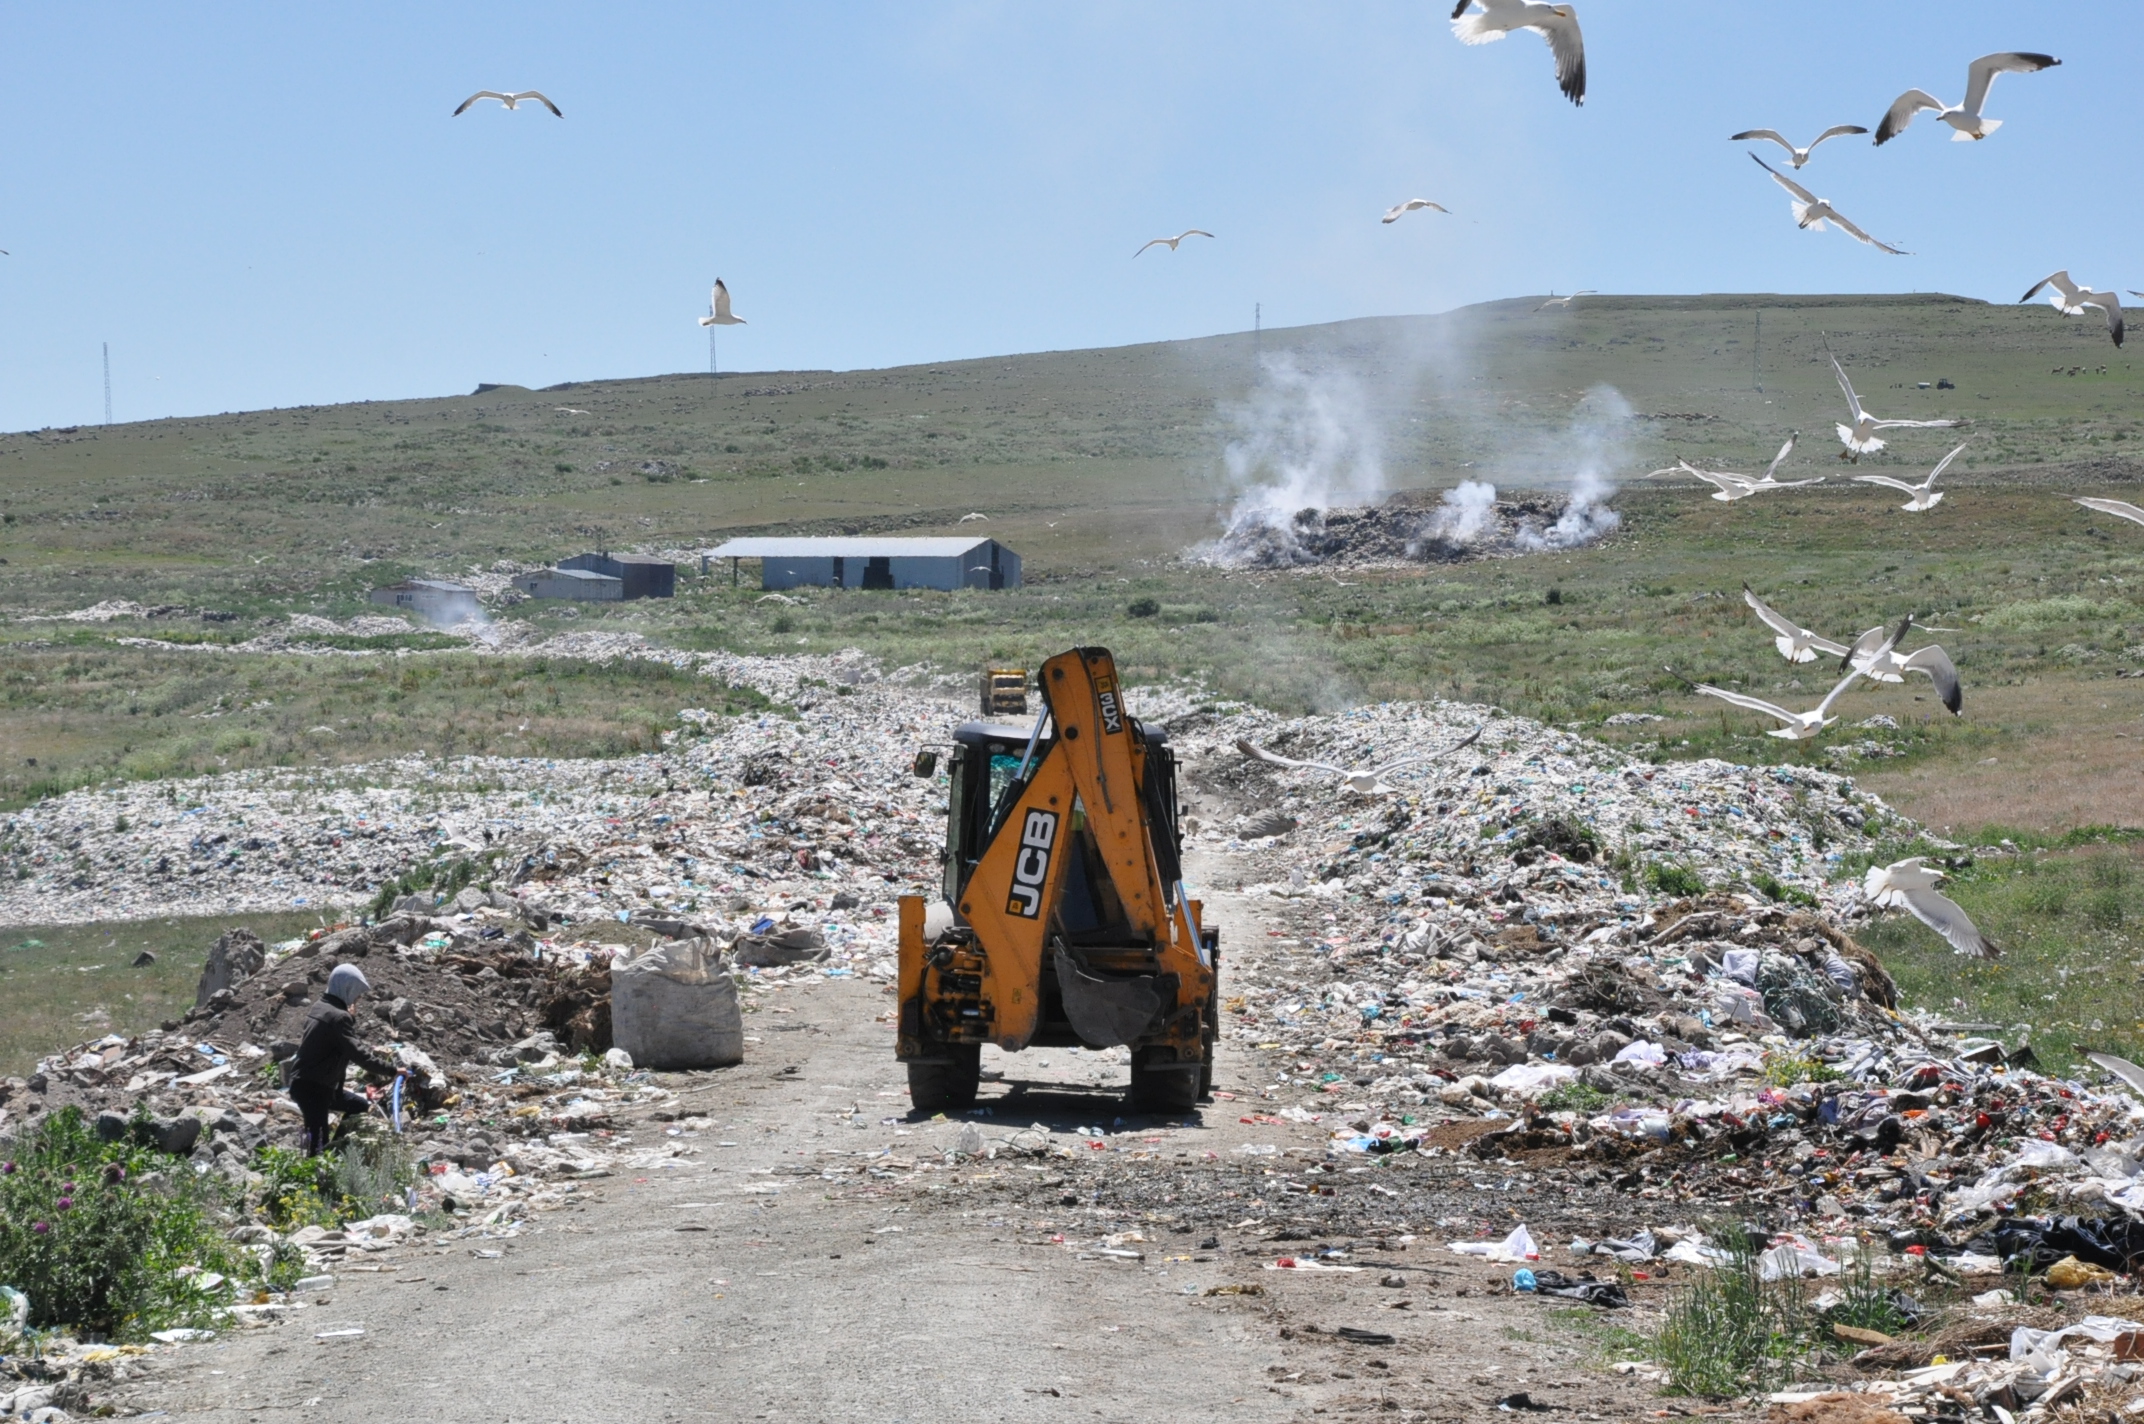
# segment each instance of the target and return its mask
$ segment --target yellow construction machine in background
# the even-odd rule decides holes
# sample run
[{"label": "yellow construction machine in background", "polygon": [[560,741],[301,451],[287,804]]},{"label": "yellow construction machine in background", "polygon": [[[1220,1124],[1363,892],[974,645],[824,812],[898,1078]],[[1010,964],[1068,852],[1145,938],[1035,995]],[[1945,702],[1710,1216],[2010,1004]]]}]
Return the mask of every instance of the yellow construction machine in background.
[{"label": "yellow construction machine in background", "polygon": [[956,730],[951,760],[944,889],[946,905],[933,917],[921,896],[901,897],[897,1058],[906,1063],[914,1106],[929,1111],[966,1108],[976,1099],[983,1043],[1011,1052],[1031,1047],[1129,1047],[1133,1105],[1150,1110],[1185,1110],[1209,1091],[1218,1025],[1219,932],[1201,924],[1201,906],[1183,891],[1175,761],[1162,729],[1146,727],[1126,713],[1112,657],[1106,649],[1084,647],[1047,660],[1037,679],[1044,709],[1031,726],[974,720]]}]

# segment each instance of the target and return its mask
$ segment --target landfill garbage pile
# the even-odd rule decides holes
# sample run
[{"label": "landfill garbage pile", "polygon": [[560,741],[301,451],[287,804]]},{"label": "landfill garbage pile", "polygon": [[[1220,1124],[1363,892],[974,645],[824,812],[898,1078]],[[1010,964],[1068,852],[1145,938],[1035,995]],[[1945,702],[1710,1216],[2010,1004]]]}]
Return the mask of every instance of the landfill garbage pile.
[{"label": "landfill garbage pile", "polygon": [[[1642,762],[1555,728],[1455,703],[1393,704],[1298,720],[1176,691],[1135,693],[1132,711],[1167,725],[1186,771],[1192,879],[1241,899],[1264,933],[1223,944],[1226,1053],[1255,1067],[1251,1089],[1203,1110],[1297,1131],[1315,1148],[1248,1143],[1222,1158],[1160,1150],[1140,1122],[1010,1132],[996,1121],[953,1151],[1035,1158],[1008,1199],[1096,1251],[1139,1250],[1131,1236],[1253,1234],[1276,1269],[1308,1269],[1418,1238],[1501,1251],[1571,1300],[1616,1309],[1593,1258],[1678,1271],[1707,1261],[1696,1222],[1729,1210],[1775,1230],[1792,1270],[1837,1273],[1842,1237],[1873,1238],[1985,1291],[2020,1256],[2088,1291],[2130,1279],[2144,1249],[2126,1223],[2144,1203],[2144,1112],[2131,1097],[2036,1072],[2027,1046],[1973,1037],[1909,1006],[1853,933],[1867,915],[1848,858],[1916,829],[1845,777],[1805,768]],[[161,1033],[80,1045],[5,1086],[0,1126],[70,1103],[239,1180],[252,1144],[297,1131],[271,1069],[326,965],[359,957],[375,987],[360,1016],[417,1071],[409,1125],[428,1166],[419,1207],[452,1202],[460,1231],[510,1231],[571,1201],[575,1182],[648,1155],[690,1153],[685,1136],[641,1147],[630,1124],[667,1105],[666,1089],[609,1047],[617,927],[712,947],[753,996],[802,980],[891,981],[898,894],[932,892],[942,837],[943,783],[911,774],[915,751],[944,741],[966,709],[878,679],[863,659],[751,660],[720,656],[708,674],[761,687],[785,712],[730,720],[685,708],[671,747],[624,763],[406,762],[391,785],[234,777],[59,797],[8,820],[6,853],[33,870],[0,900],[11,919],[253,896],[282,908],[314,886],[367,898],[404,866],[461,857],[489,884],[402,899],[382,921],[271,948],[229,940],[192,1015]],[[973,1197],[925,1159],[864,1153],[828,1173],[949,1209]],[[1256,763],[1236,743],[1340,766],[1375,766],[1452,746],[1479,726],[1481,738],[1446,758],[1388,772],[1390,793],[1360,794],[1332,774]],[[316,1264],[387,1250],[415,1229],[390,1223],[296,1241]],[[150,851],[211,833],[227,836],[188,885],[166,892]],[[255,867],[214,868],[232,834],[276,838],[269,886]],[[320,871],[351,855],[376,857],[341,881]],[[1514,1217],[1532,1227],[1539,1256],[1512,1245]],[[2106,1343],[2070,1340],[2073,1363]]]},{"label": "landfill garbage pile", "polygon": [[1503,500],[1489,499],[1462,526],[1441,515],[1430,493],[1410,491],[1392,494],[1379,504],[1352,508],[1303,508],[1281,526],[1261,520],[1243,520],[1195,554],[1200,561],[1232,567],[1275,568],[1317,566],[1342,568],[1461,562],[1479,558],[1518,556],[1548,546],[1546,531],[1556,528],[1570,506],[1566,496],[1525,492]]},{"label": "landfill garbage pile", "polygon": [[[775,660],[648,650],[636,635],[605,634],[564,651],[545,643],[547,656],[662,657],[731,684],[750,685],[784,706],[780,713],[729,719],[683,707],[667,751],[613,761],[491,757],[411,758],[335,769],[267,770],[76,791],[0,817],[0,923],[41,924],[314,908],[354,909],[410,871],[459,859],[497,869],[527,897],[577,916],[637,911],[711,915],[737,896],[772,905],[783,886],[889,902],[887,884],[935,877],[942,811],[908,769],[918,745],[945,738],[960,716],[942,700],[884,682],[860,655]],[[852,936],[833,935],[837,957]]]}]

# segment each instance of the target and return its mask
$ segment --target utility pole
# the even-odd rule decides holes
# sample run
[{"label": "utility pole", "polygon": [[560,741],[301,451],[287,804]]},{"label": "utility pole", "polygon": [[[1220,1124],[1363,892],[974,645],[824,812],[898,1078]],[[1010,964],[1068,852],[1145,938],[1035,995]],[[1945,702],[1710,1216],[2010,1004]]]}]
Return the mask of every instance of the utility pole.
[{"label": "utility pole", "polygon": [[102,343],[103,371],[104,423],[108,426],[113,422],[109,349],[109,343]]}]

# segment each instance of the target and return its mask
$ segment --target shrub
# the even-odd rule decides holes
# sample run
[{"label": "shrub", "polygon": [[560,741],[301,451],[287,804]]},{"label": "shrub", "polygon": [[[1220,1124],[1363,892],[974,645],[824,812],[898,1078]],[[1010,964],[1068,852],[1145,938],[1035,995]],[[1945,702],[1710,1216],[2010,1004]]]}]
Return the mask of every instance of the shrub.
[{"label": "shrub", "polygon": [[1127,609],[1128,615],[1134,618],[1144,618],[1156,616],[1160,611],[1160,605],[1155,599],[1143,597],[1132,602]]},{"label": "shrub", "polygon": [[1547,1112],[1570,1111],[1585,1114],[1596,1113],[1612,1104],[1614,1100],[1611,1095],[1589,1084],[1571,1080],[1540,1095],[1536,1101],[1539,1108]]},{"label": "shrub", "polygon": [[1645,879],[1650,886],[1661,893],[1686,898],[1703,895],[1705,888],[1704,883],[1696,871],[1688,867],[1670,864],[1654,863],[1647,867]]},{"label": "shrub", "polygon": [[229,1274],[234,1261],[212,1218],[219,1205],[207,1180],[131,1143],[102,1143],[76,1108],[56,1112],[23,1136],[0,1146],[0,1278],[28,1295],[32,1324],[40,1328],[65,1327],[123,1338],[176,1322],[203,1319],[217,1302],[181,1274],[181,1267]]}]

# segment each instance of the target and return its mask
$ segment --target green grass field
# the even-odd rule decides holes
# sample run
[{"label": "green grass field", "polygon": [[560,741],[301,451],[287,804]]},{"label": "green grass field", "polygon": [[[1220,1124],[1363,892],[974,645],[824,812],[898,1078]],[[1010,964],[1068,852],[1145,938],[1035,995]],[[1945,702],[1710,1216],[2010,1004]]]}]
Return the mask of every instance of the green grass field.
[{"label": "green grass field", "polygon": [[[1943,834],[1975,844],[1993,827],[2054,838],[2086,826],[2137,826],[2144,719],[2144,662],[2144,530],[2080,510],[2068,495],[2135,496],[2144,454],[2144,378],[2094,323],[1944,297],[1591,297],[1567,314],[1506,301],[1453,313],[1108,350],[1021,355],[885,371],[682,376],[0,436],[0,806],[107,779],[456,751],[631,752],[705,694],[659,670],[441,651],[432,635],[341,639],[348,658],[220,652],[301,612],[347,619],[375,584],[607,547],[690,551],[743,531],[949,533],[964,513],[1024,555],[1027,588],[990,595],[805,590],[785,604],[688,567],[677,600],[534,614],[539,629],[636,631],[659,645],[772,653],[860,646],[895,666],[1034,662],[1073,643],[1105,642],[1135,679],[1196,678],[1219,692],[1296,710],[1432,694],[1477,698],[1626,744],[1641,756],[1813,762],[1846,770]],[[1266,374],[1280,360],[1305,373],[1357,450],[1375,445],[1388,489],[1429,491],[1475,477],[1507,489],[1559,487],[1590,457],[1621,483],[1618,533],[1573,553],[1387,570],[1226,572],[1179,557],[1218,530],[1234,496],[1223,453],[1232,440],[1316,416]],[[1967,715],[1950,719],[1920,683],[1850,691],[1842,725],[1814,744],[1765,738],[1763,719],[1687,695],[1681,676],[1811,705],[1835,676],[1828,664],[1786,665],[1739,599],[1746,580],[1784,612],[1836,637],[1915,613],[1958,660]],[[1898,431],[1892,449],[1845,467],[1829,430],[1844,409],[1824,353],[1829,341],[1878,415],[1971,420],[1967,431]],[[1825,484],[1722,505],[1685,482],[1636,478],[1677,458],[1756,471],[1791,429],[1803,440],[1781,479],[1828,475]],[[1853,472],[1918,476],[1965,436],[1938,509],[1905,515],[1899,494],[1847,481]],[[112,598],[168,607],[159,617],[97,623],[33,621]],[[2089,931],[2114,956],[2144,907],[2129,880],[2101,888],[2125,913]],[[1602,383],[1628,400],[1627,421],[1574,434],[1573,412]],[[2055,847],[2039,859],[2052,870],[2114,853]],[[1905,925],[1886,952],[1934,953]],[[1603,718],[1635,710],[1666,720],[1609,728]],[[2010,937],[2039,944],[2030,913]]]},{"label": "green grass field", "polygon": [[[0,931],[0,1075],[26,1074],[40,1056],[74,1043],[113,1033],[134,1035],[193,1008],[196,986],[209,949],[223,929],[245,924],[270,943],[305,933],[323,923],[317,915],[302,913],[173,919],[91,925],[11,927]],[[145,950],[158,956],[153,964],[134,968],[134,961]]]}]

